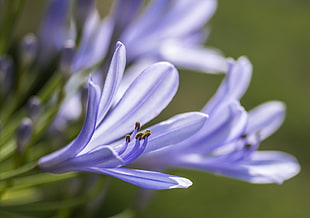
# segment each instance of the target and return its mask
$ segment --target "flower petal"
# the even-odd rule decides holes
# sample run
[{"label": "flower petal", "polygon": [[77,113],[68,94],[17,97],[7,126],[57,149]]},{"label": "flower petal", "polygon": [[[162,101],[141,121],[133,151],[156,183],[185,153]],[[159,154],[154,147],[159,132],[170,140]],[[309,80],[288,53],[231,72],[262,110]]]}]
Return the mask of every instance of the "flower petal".
[{"label": "flower petal", "polygon": [[191,181],[185,178],[166,174],[157,172],[141,170],[124,168],[118,168],[114,169],[110,168],[101,168],[91,167],[87,171],[106,174],[117,178],[133,184],[146,189],[160,190],[164,189],[181,188],[187,188],[192,185]]},{"label": "flower petal", "polygon": [[133,82],[125,93],[122,99],[111,110],[107,116],[96,130],[95,135],[90,147],[94,147],[99,144],[107,144],[121,137],[132,130],[134,124],[138,121],[143,124],[149,121],[158,115],[169,103],[175,94],[178,87],[178,73],[174,66],[165,62],[161,62],[152,65],[139,75],[135,81]]},{"label": "flower petal", "polygon": [[102,94],[100,101],[98,119],[97,117],[98,121],[97,125],[100,124],[101,120],[103,119],[113,103],[116,94],[122,78],[124,71],[126,63],[126,55],[125,46],[120,42],[118,42],[113,56],[110,65],[106,78]]},{"label": "flower petal", "polygon": [[185,167],[196,168],[201,169],[212,172],[217,174],[234,178],[250,182],[251,183],[258,183],[262,184],[267,183],[276,183],[280,184],[284,181],[296,175],[300,171],[300,167],[296,159],[292,156],[283,152],[271,151],[258,151],[254,152],[251,158],[247,160],[235,162],[226,161],[221,158],[213,162],[211,158],[199,156],[193,157],[187,157],[187,158],[182,165]]},{"label": "flower petal", "polygon": [[43,49],[40,49],[39,61],[42,63],[49,60],[51,55],[55,52],[60,50],[64,44],[64,43],[67,38],[67,23],[69,16],[69,11],[70,5],[68,1],[58,0],[51,0],[50,3],[39,31],[39,39],[40,45]]},{"label": "flower petal", "polygon": [[196,46],[184,46],[184,42],[177,42],[171,40],[165,43],[161,46],[160,53],[163,58],[164,59],[176,65],[177,67],[209,73],[213,73],[226,72],[228,67],[227,60],[219,53],[214,50],[200,47]]},{"label": "flower petal", "polygon": [[247,114],[245,110],[240,105],[238,102],[233,102],[226,107],[219,110],[205,122],[204,127],[194,135],[187,140],[177,146],[181,149],[187,147],[188,149],[184,151],[193,153],[194,152],[201,153],[212,152],[220,146],[225,144],[239,137],[244,131],[246,127],[247,119]]},{"label": "flower petal", "polygon": [[173,117],[165,121],[155,125],[149,128],[152,134],[149,138],[147,146],[144,152],[145,153],[151,152],[162,148],[166,146],[178,143],[186,139],[196,133],[203,125],[208,117],[207,115],[202,113],[196,112],[190,112],[188,113],[180,114]]},{"label": "flower petal", "polygon": [[63,161],[75,156],[78,153],[85,147],[92,137],[95,130],[99,101],[101,92],[100,87],[93,83],[90,76],[88,83],[88,91],[89,89],[88,98],[88,103],[86,119],[83,126],[81,131],[74,141],[65,147],[59,150],[40,159],[39,162],[41,168],[47,171],[56,165]]},{"label": "flower petal", "polygon": [[99,167],[119,167],[124,162],[112,148],[108,146],[104,146],[100,147],[98,146],[97,150],[92,151],[75,156],[70,159],[67,160],[58,165],[58,167],[53,167],[52,172],[55,173],[61,173],[73,171],[82,171],[87,168],[96,166]]},{"label": "flower petal", "polygon": [[221,106],[224,106],[232,101],[239,100],[242,96],[246,90],[249,84],[251,78],[252,70],[252,66],[248,59],[244,57],[240,57],[234,64],[232,60],[229,61],[229,65],[227,75],[215,94],[202,110],[202,112],[206,113],[210,115],[217,109]]},{"label": "flower petal", "polygon": [[128,27],[135,17],[142,6],[144,1],[142,0],[125,0],[127,1],[120,0],[116,0],[115,3],[111,17],[112,20],[113,18],[114,24],[114,31],[115,37],[119,37],[120,33],[127,27]]},{"label": "flower petal", "polygon": [[271,101],[273,102],[268,102],[260,105],[249,112],[249,119],[248,126],[246,131],[249,133],[253,133],[254,134],[259,133],[260,140],[262,140],[266,138],[276,131],[282,123],[284,119],[285,113],[285,106],[283,103],[276,101]]},{"label": "flower petal", "polygon": [[91,67],[96,64],[104,58],[108,50],[112,33],[112,25],[111,21],[107,19],[102,21],[98,20],[100,19],[98,14],[95,10],[88,18],[86,22],[81,43],[73,62],[72,71],[75,72],[83,70]]}]

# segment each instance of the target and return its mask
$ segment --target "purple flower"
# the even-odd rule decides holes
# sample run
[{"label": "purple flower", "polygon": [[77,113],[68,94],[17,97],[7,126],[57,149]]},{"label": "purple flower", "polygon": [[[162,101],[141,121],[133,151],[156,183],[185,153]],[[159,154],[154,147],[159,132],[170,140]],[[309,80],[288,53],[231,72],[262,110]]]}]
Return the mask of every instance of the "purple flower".
[{"label": "purple flower", "polygon": [[111,18],[114,22],[114,38],[121,41],[126,45],[128,52],[128,62],[136,61],[140,59],[165,60],[174,64],[178,67],[212,73],[221,72],[225,72],[227,67],[226,60],[217,51],[203,47],[208,32],[203,28],[214,13],[218,3],[214,0],[195,0],[191,1],[183,0],[152,0],[146,9],[142,10],[143,0],[118,0],[115,5]]},{"label": "purple flower", "polygon": [[191,1],[183,0],[153,0],[148,4],[146,9],[143,9],[145,1],[141,0],[117,0],[110,15],[101,20],[99,15],[95,7],[95,1],[77,1],[71,11],[74,11],[75,19],[70,19],[70,6],[67,1],[51,0],[47,11],[39,32],[40,50],[39,62],[44,64],[59,52],[61,52],[67,41],[71,41],[76,51],[72,58],[72,64],[71,71],[75,72],[87,69],[95,65],[106,58],[109,60],[109,55],[113,49],[113,45],[118,41],[122,41],[127,47],[127,58],[129,63],[137,62],[143,60],[147,60],[151,63],[164,60],[173,63],[178,67],[212,73],[225,72],[227,67],[225,58],[217,51],[203,46],[209,31],[204,28],[205,25],[213,15],[217,6],[216,0],[195,0]]},{"label": "purple flower", "polygon": [[88,102],[86,118],[81,131],[77,137],[69,144],[65,147],[40,159],[38,164],[42,170],[53,173],[63,173],[71,171],[86,171],[110,175],[144,188],[153,189],[186,188],[192,184],[189,180],[184,178],[156,172],[137,169],[122,168],[139,157],[147,147],[149,142],[163,148],[172,144],[176,144],[184,140],[202,127],[206,119],[206,115],[198,112],[187,113],[178,115],[156,125],[144,131],[140,131],[140,123],[144,124],[154,118],[164,109],[174,96],[178,86],[178,72],[171,64],[164,62],[157,63],[144,70],[134,82],[129,87],[119,100],[115,99],[122,77],[126,62],[125,57],[125,47],[120,43],[118,43],[108,71],[103,90],[95,84],[91,77],[88,79]]},{"label": "purple flower", "polygon": [[[281,183],[285,180],[294,176],[299,172],[300,167],[296,159],[292,156],[286,153],[277,151],[257,151],[261,141],[269,136],[276,131],[283,121],[285,112],[285,107],[281,102],[273,101],[265,103],[247,112],[240,105],[238,101],[245,91],[250,80],[252,68],[250,63],[246,58],[242,57],[235,62],[230,61],[229,70],[225,79],[214,96],[207,105],[203,108],[202,112],[208,113],[210,117],[205,123],[203,127],[194,135],[176,145],[162,149],[158,149],[151,143],[140,158],[132,164],[160,170],[164,170],[168,167],[177,167],[197,169],[254,183]],[[161,159],[160,163],[155,163],[159,155]]]}]

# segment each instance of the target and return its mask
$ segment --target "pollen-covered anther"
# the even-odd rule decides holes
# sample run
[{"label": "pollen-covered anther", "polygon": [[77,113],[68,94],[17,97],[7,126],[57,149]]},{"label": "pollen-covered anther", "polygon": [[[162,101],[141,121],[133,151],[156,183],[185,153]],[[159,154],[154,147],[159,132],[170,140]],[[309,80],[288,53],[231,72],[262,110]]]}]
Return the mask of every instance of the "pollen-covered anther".
[{"label": "pollen-covered anther", "polygon": [[246,149],[249,149],[254,145],[250,143],[246,143],[245,146]]},{"label": "pollen-covered anther", "polygon": [[151,131],[149,130],[144,131],[146,132],[140,132],[136,134],[135,139],[140,140],[145,139],[151,135]]},{"label": "pollen-covered anther", "polygon": [[141,127],[141,126],[140,122],[136,122],[135,125],[136,132],[137,131],[139,131]]},{"label": "pollen-covered anther", "polygon": [[131,141],[131,137],[130,134],[127,134],[125,137],[126,142],[129,143]]},{"label": "pollen-covered anther", "polygon": [[144,133],[140,132],[136,134],[135,139],[140,140],[141,140],[143,135],[144,135]]},{"label": "pollen-covered anther", "polygon": [[143,139],[144,139],[150,136],[151,135],[151,131],[149,130],[147,130],[143,133],[142,138]]},{"label": "pollen-covered anther", "polygon": [[240,136],[243,140],[244,139],[248,137],[249,136],[245,133]]}]

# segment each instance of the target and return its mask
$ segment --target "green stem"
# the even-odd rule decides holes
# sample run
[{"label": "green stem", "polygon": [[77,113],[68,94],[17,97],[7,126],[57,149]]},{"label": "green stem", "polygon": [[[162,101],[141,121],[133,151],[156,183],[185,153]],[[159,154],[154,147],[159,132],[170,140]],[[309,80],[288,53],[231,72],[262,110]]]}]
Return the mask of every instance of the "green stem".
[{"label": "green stem", "polygon": [[26,174],[32,171],[39,169],[37,168],[38,166],[36,162],[34,163],[30,163],[19,168],[5,172],[0,174],[0,182],[3,181],[10,180],[15,178]]},{"label": "green stem", "polygon": [[20,14],[20,12],[23,6],[24,0],[9,0],[11,1],[7,1],[8,5],[5,16],[4,16],[0,37],[0,55],[5,54],[10,44],[15,26],[17,20]]},{"label": "green stem", "polygon": [[78,206],[84,204],[94,197],[100,190],[104,184],[103,180],[99,180],[95,186],[86,194],[83,196],[72,198],[66,200],[60,201],[39,203],[35,203],[19,205],[13,204],[15,205],[7,205],[4,203],[0,203],[0,208],[4,206],[7,211],[22,212],[32,212],[53,211],[57,211],[69,208],[77,207]]}]

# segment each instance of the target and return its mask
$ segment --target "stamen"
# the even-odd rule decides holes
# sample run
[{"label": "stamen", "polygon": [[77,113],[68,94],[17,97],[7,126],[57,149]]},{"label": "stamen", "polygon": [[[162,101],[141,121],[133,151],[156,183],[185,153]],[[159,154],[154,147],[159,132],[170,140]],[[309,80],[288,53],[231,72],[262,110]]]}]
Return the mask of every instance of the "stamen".
[{"label": "stamen", "polygon": [[247,143],[244,145],[245,149],[250,149],[253,145],[249,143]]},{"label": "stamen", "polygon": [[126,142],[129,143],[131,141],[131,137],[130,134],[127,134],[125,137]]},{"label": "stamen", "polygon": [[131,139],[129,134],[128,133],[125,137],[125,143],[118,152],[119,155],[121,155],[125,152],[128,147],[129,142],[130,144]]},{"label": "stamen", "polygon": [[145,139],[151,135],[151,131],[150,130],[146,130],[142,136],[142,139]]},{"label": "stamen", "polygon": [[140,140],[141,140],[144,134],[145,133],[140,132],[136,134],[135,139]]},{"label": "stamen", "polygon": [[138,132],[139,131],[141,126],[140,122],[136,122],[135,124],[135,128]]},{"label": "stamen", "polygon": [[[151,131],[150,130],[146,130],[143,134],[142,132],[137,133],[135,137],[136,141],[134,146],[130,152],[126,155],[125,155],[124,159],[126,164],[131,162],[137,158],[142,154],[146,147],[148,141],[148,137],[151,135]],[[144,140],[142,144],[142,146],[140,142],[142,139]]]},{"label": "stamen", "polygon": [[245,133],[240,136],[243,140],[244,139],[248,137],[249,136]]}]

